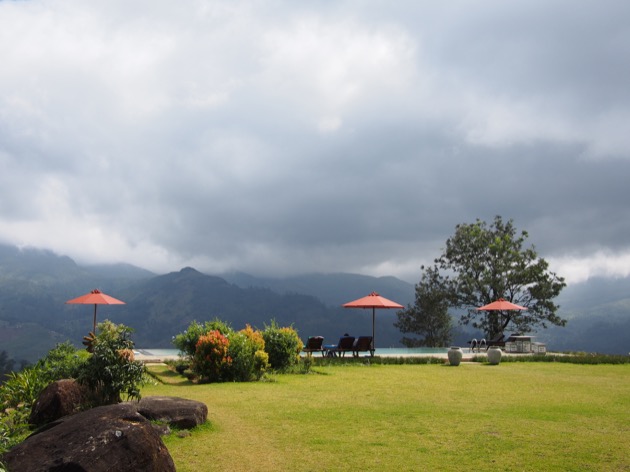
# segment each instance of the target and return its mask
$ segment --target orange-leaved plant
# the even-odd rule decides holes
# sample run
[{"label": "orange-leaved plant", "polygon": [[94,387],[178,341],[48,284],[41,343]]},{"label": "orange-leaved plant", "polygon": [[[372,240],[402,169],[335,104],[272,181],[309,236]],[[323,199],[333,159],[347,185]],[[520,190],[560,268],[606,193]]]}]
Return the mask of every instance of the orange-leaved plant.
[{"label": "orange-leaved plant", "polygon": [[202,382],[214,382],[221,381],[225,370],[231,365],[232,359],[228,354],[229,342],[228,338],[222,334],[218,330],[214,330],[200,336],[197,342],[192,364],[192,369]]}]

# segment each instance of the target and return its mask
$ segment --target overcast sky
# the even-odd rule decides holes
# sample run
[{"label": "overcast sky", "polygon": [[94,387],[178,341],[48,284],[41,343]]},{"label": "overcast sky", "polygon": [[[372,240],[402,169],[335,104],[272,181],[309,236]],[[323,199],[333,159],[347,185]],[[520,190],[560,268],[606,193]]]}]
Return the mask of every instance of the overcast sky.
[{"label": "overcast sky", "polygon": [[503,217],[531,235],[528,240],[562,277],[573,283],[594,275],[625,276],[630,274],[630,1],[585,2],[548,0],[514,1],[251,1],[82,0],[0,1],[0,242],[51,249],[81,263],[128,262],[163,274],[189,265],[208,273],[239,270],[259,275],[283,275],[311,272],[352,272],[378,276],[393,275],[413,283],[419,281],[420,267],[437,257],[457,224]]}]

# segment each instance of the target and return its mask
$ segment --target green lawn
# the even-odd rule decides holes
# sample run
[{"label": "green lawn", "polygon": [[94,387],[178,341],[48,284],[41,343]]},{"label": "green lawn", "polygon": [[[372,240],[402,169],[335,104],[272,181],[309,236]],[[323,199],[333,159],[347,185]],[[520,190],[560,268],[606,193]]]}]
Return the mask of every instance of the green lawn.
[{"label": "green lawn", "polygon": [[193,385],[170,375],[168,383],[144,387],[143,395],[170,395],[199,400],[209,405],[209,424],[197,429],[188,437],[167,436],[165,441],[179,471],[417,471],[421,470],[460,471],[630,471],[630,365],[583,365],[548,363],[503,363],[499,367],[467,362],[459,367],[439,365],[389,365],[316,367],[318,375],[278,375],[270,382]]}]

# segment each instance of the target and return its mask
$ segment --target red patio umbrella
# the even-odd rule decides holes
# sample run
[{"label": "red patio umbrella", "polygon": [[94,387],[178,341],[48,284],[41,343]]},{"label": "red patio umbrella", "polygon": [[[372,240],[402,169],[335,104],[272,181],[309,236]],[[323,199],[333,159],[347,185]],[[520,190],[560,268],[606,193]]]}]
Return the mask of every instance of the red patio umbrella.
[{"label": "red patio umbrella", "polygon": [[96,319],[97,305],[102,304],[124,304],[126,303],[115,298],[105,294],[98,289],[94,289],[89,293],[73,299],[69,300],[64,303],[69,304],[94,304],[93,332],[96,333]]},{"label": "red patio umbrella", "polygon": [[342,305],[345,308],[372,308],[372,348],[375,349],[375,309],[403,309],[404,307],[397,303],[379,295],[377,292],[372,292],[367,296]]},{"label": "red patio umbrella", "polygon": [[[528,308],[510,302],[502,298],[501,298],[491,303],[475,309],[478,311],[496,311],[519,310],[527,310]],[[504,315],[498,314],[502,317]]]},{"label": "red patio umbrella", "polygon": [[491,311],[516,310],[527,310],[527,307],[520,306],[510,302],[502,298],[501,298],[491,303],[475,309],[478,311],[482,311],[486,310]]}]

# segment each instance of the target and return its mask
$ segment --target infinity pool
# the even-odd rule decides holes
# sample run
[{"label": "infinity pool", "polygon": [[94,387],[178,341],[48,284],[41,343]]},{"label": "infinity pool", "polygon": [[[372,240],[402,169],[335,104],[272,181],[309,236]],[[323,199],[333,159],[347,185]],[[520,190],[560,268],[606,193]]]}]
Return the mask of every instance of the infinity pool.
[{"label": "infinity pool", "polygon": [[[375,355],[386,356],[397,356],[420,355],[430,355],[445,354],[448,352],[448,348],[377,348],[375,351]],[[176,349],[166,349],[150,348],[142,349],[135,349],[136,353],[148,356],[161,357],[177,357],[180,352]]]}]

